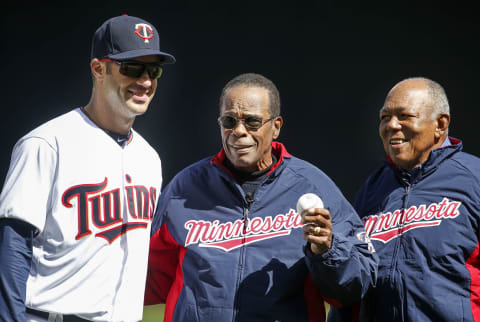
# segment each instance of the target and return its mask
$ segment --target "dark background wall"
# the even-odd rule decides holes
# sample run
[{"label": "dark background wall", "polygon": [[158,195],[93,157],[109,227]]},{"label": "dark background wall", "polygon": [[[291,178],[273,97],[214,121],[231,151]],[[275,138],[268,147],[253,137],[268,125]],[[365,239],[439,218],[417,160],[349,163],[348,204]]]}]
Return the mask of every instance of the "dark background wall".
[{"label": "dark background wall", "polygon": [[450,100],[452,115],[451,135],[463,139],[466,151],[480,156],[477,131],[479,114],[476,97],[478,91],[479,55],[478,18],[472,7],[445,5],[434,2],[399,2],[376,5],[363,1],[349,3],[344,1],[222,1],[137,1],[84,2],[55,5],[40,0],[33,4],[8,2],[1,11],[1,80],[3,121],[0,130],[4,148],[0,158],[0,178],[5,179],[13,146],[20,137],[47,120],[88,102],[91,91],[89,64],[90,42],[95,29],[107,18],[125,13],[143,18],[155,25],[160,33],[162,49],[175,55],[178,63],[167,67],[149,111],[137,119],[134,126],[158,151],[163,162],[165,184],[181,169],[199,159],[217,152],[221,146],[219,131],[216,121],[218,114],[217,100],[221,89],[228,80],[240,73],[253,72],[261,73],[274,81],[280,90],[285,123],[280,138],[290,153],[313,163],[326,172],[338,185],[350,200],[371,171],[383,160],[383,151],[377,132],[379,110],[389,89],[397,82],[408,76],[424,76],[434,79],[445,87]]}]

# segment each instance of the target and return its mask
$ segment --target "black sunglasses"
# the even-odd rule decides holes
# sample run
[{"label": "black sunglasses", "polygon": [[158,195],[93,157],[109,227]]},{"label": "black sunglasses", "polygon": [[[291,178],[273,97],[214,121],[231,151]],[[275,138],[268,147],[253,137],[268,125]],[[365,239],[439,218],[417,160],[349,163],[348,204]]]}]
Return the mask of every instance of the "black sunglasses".
[{"label": "black sunglasses", "polygon": [[126,61],[107,59],[109,58],[103,58],[102,61],[111,62],[116,64],[120,66],[119,71],[123,75],[134,78],[138,78],[142,76],[146,69],[148,74],[151,79],[158,79],[162,75],[163,67],[160,63],[145,63],[137,61],[126,60]]},{"label": "black sunglasses", "polygon": [[231,116],[222,116],[218,118],[218,120],[219,124],[225,129],[235,129],[239,121],[242,121],[245,126],[248,130],[253,130],[253,131],[257,130],[262,127],[265,123],[274,119],[276,117],[272,117],[268,119],[264,120],[261,118],[253,116],[251,116],[244,118],[238,118]]}]

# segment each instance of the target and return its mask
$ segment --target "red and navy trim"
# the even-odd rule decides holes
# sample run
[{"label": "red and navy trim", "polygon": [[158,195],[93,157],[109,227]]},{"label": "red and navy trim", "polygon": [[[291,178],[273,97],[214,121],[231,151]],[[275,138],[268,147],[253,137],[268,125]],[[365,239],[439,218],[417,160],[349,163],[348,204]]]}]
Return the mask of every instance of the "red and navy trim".
[{"label": "red and navy trim", "polygon": [[[288,152],[283,144],[279,142],[274,141],[272,144],[272,153],[276,156],[278,160],[271,168],[267,174],[268,175],[270,174],[282,164],[284,158],[289,158],[292,156]],[[226,156],[224,148],[222,148],[216,155],[212,157],[211,162],[212,164],[216,164],[222,168],[233,177],[234,177],[230,170],[224,165],[224,163]]]}]

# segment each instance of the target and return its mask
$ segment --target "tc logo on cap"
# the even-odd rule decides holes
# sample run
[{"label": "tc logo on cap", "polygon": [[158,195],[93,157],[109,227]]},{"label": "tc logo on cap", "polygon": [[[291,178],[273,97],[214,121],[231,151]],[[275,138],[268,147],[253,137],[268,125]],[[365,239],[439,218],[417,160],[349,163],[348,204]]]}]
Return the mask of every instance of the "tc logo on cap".
[{"label": "tc logo on cap", "polygon": [[152,39],[154,35],[153,32],[153,30],[150,25],[144,23],[140,23],[135,25],[135,34],[141,38],[145,40],[145,43],[149,43],[149,39]]}]

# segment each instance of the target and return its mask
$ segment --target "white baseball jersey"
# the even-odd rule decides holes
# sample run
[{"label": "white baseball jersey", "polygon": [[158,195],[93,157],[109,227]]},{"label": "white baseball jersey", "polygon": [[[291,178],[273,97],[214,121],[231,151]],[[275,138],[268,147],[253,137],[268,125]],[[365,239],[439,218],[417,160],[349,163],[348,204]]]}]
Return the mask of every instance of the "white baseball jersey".
[{"label": "white baseball jersey", "polygon": [[40,234],[34,238],[33,261],[27,284],[26,306],[39,310],[67,314],[76,314],[84,318],[96,321],[139,321],[142,317],[150,231],[150,226],[162,182],[160,158],[153,148],[135,131],[124,149],[77,108],[42,125],[19,140],[14,148],[10,166],[0,199],[0,217],[18,218],[38,227]]}]

